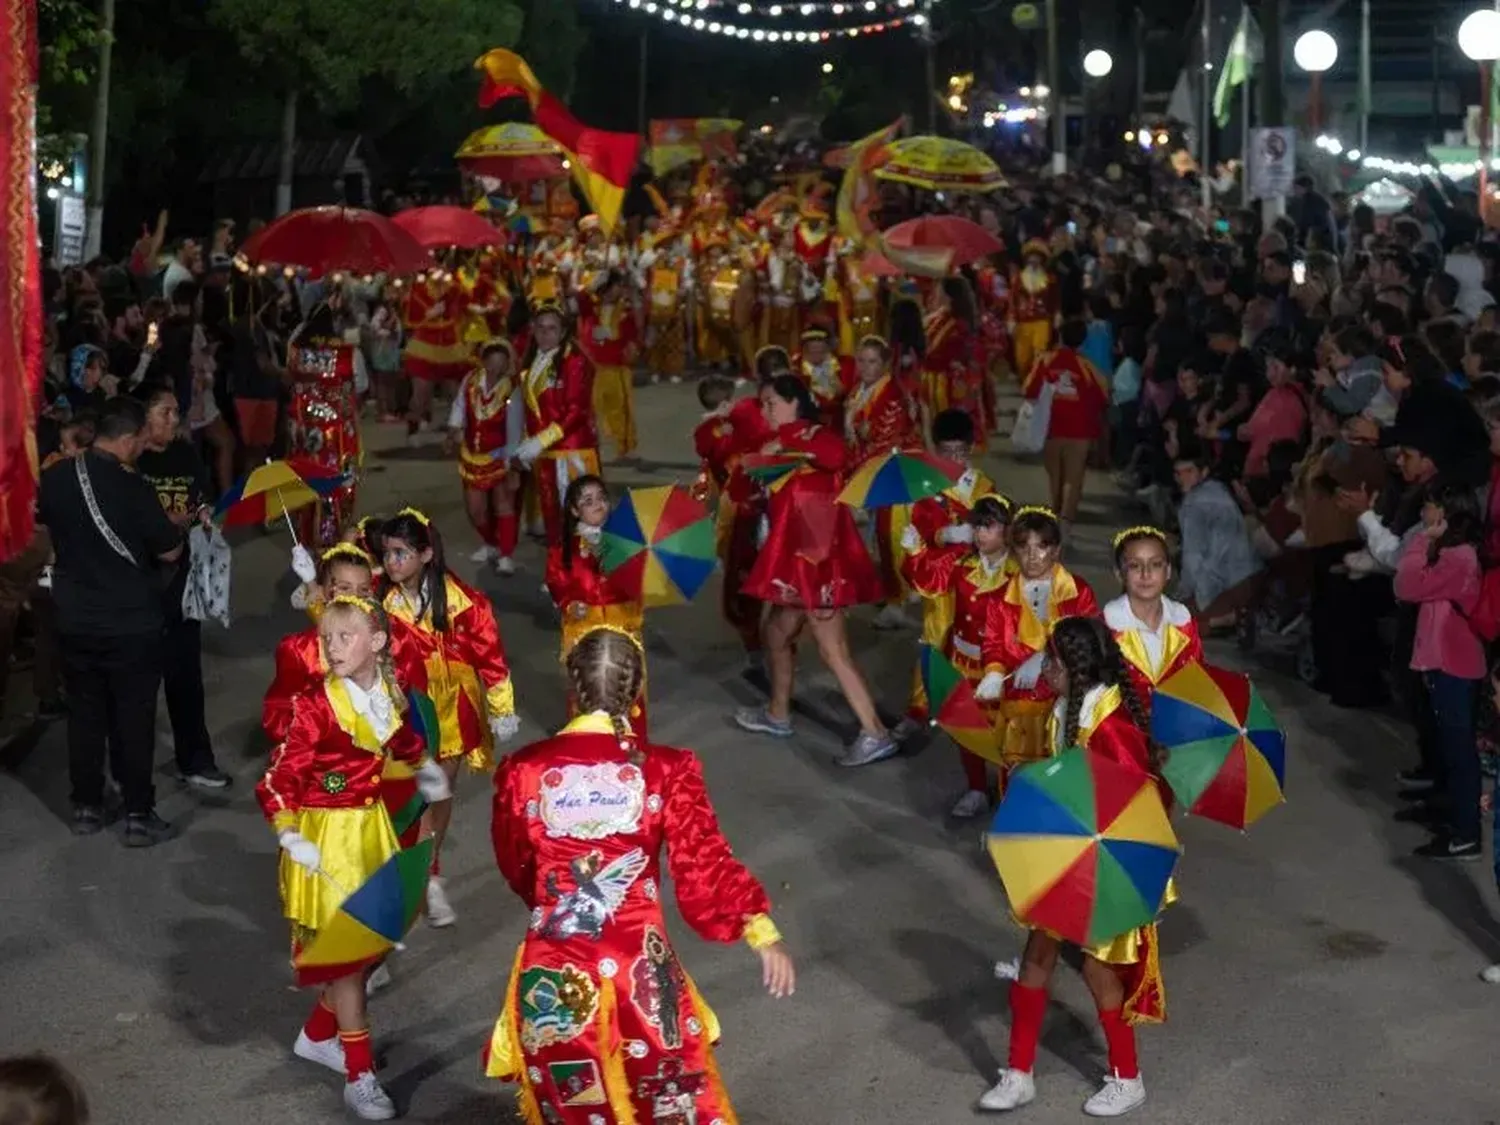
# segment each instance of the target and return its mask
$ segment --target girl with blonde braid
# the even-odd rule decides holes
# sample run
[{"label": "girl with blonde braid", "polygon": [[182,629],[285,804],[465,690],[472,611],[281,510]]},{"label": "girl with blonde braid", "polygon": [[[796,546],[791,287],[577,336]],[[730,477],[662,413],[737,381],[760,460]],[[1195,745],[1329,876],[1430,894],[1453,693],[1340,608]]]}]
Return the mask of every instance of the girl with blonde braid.
[{"label": "girl with blonde braid", "polygon": [[[410,626],[427,672],[427,692],[437,713],[439,732],[438,762],[452,785],[462,760],[478,771],[492,767],[494,745],[512,738],[519,728],[512,683],[496,618],[488,598],[446,571],[441,535],[426,515],[413,508],[405,508],[384,524],[380,532],[386,580],[384,607],[393,618]],[[435,928],[452,925],[457,917],[446,896],[440,872],[440,853],[452,816],[451,800],[430,806],[426,815],[427,830],[434,842],[433,872],[427,888],[427,919]]]},{"label": "girl with blonde braid", "polygon": [[765,889],[734,856],[720,831],[696,755],[687,750],[652,744],[637,736],[626,716],[642,682],[643,654],[634,636],[606,625],[586,633],[570,650],[565,664],[581,713],[556,735],[506,756],[496,773],[492,828],[495,859],[509,884],[531,910],[531,925],[516,957],[505,1000],[485,1055],[488,1075],[517,1083],[520,1117],[528,1125],[589,1125],[595,1121],[732,1121],[736,1119],[713,1057],[719,1022],[677,959],[663,920],[661,851],[664,847],[681,915],[702,938],[719,942],[745,941],[760,958],[764,985],[777,998],[793,993],[794,968],[772,921]]},{"label": "girl with blonde braid", "polygon": [[[281,846],[279,881],[283,910],[292,927],[293,954],[308,946],[338,911],[345,896],[364,883],[401,848],[384,803],[376,799],[387,760],[394,758],[415,768],[418,786],[427,801],[445,801],[451,794],[444,771],[424,755],[422,740],[406,721],[406,703],[388,656],[388,621],[377,601],[341,594],[329,601],[318,626],[328,668],[324,681],[294,699],[290,723],[257,789],[257,799]],[[330,967],[297,969],[297,983],[320,988],[319,1000],[294,1044],[295,1056],[345,1074],[344,1104],[363,1120],[390,1120],[397,1111],[376,1077],[365,1000],[365,976],[377,963],[373,959]]]},{"label": "girl with blonde braid", "polygon": [[[1107,624],[1098,618],[1070,617],[1057,623],[1048,645],[1045,675],[1057,697],[1049,722],[1048,743],[1053,756],[1075,745],[1155,780],[1170,811],[1172,795],[1160,775],[1167,751],[1150,737],[1148,713]],[[1135,1024],[1165,1020],[1165,994],[1159,968],[1156,926],[1153,922],[1096,947],[1083,949],[1082,973],[1095,1002],[1106,1041],[1110,1070],[1101,1089],[1084,1104],[1084,1113],[1101,1117],[1121,1116],[1140,1106],[1146,1098],[1136,1053]],[[1033,929],[1029,933],[1018,977],[1010,987],[1011,1031],[1008,1061],[996,1085],[979,1100],[981,1109],[1011,1110],[1031,1102],[1036,1093],[1033,1069],[1052,976],[1063,941],[1047,931]],[[1176,901],[1175,887],[1169,882],[1162,906]]]}]

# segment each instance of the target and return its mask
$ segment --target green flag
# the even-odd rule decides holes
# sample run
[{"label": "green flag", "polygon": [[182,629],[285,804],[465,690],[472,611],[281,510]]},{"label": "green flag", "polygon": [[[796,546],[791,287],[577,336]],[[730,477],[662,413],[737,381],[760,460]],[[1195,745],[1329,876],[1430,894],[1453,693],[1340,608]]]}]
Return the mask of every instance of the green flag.
[{"label": "green flag", "polygon": [[1236,88],[1250,79],[1255,64],[1261,57],[1262,39],[1258,28],[1246,7],[1242,7],[1240,19],[1228,49],[1213,99],[1213,112],[1216,123],[1221,127],[1228,123],[1230,116],[1230,98]]}]

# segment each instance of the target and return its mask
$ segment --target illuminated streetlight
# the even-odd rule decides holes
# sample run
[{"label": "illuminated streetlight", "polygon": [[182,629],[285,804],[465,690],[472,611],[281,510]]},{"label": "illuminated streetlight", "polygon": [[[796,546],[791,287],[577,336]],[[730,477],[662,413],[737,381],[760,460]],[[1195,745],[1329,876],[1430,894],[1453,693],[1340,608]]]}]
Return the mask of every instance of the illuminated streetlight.
[{"label": "illuminated streetlight", "polygon": [[1500,12],[1481,8],[1464,19],[1458,30],[1457,41],[1464,55],[1478,64],[1481,74],[1479,157],[1479,196],[1483,215],[1488,183],[1488,169],[1491,162],[1493,124],[1491,106],[1494,61],[1500,58]]},{"label": "illuminated streetlight", "polygon": [[1338,51],[1337,43],[1328,32],[1321,30],[1311,30],[1301,35],[1294,44],[1294,62],[1310,76],[1309,109],[1309,124],[1311,129],[1318,130],[1321,115],[1321,76],[1333,66],[1337,59]]},{"label": "illuminated streetlight", "polygon": [[826,75],[833,73],[834,67],[831,62],[824,62],[821,67],[822,73]]},{"label": "illuminated streetlight", "polygon": [[1092,49],[1083,58],[1083,69],[1088,76],[1095,79],[1101,79],[1105,77],[1112,71],[1113,63],[1112,57],[1107,51],[1100,49]]}]

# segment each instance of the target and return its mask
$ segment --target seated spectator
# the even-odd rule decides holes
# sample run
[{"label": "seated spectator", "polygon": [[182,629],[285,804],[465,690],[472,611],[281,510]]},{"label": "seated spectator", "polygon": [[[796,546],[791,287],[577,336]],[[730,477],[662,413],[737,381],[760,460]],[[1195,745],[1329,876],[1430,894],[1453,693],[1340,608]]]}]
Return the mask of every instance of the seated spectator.
[{"label": "seated spectator", "polygon": [[1265,476],[1267,470],[1267,455],[1273,444],[1287,441],[1300,442],[1306,429],[1308,416],[1305,392],[1297,382],[1293,368],[1294,357],[1289,346],[1272,350],[1266,357],[1265,376],[1268,388],[1245,422],[1238,427],[1237,438],[1246,445],[1244,476],[1249,477]]},{"label": "seated spectator", "polygon": [[1362,415],[1383,426],[1394,424],[1396,405],[1394,398],[1385,390],[1381,359],[1376,353],[1376,341],[1368,330],[1350,327],[1342,330],[1330,341],[1326,367],[1319,368],[1315,375],[1319,396],[1341,419]]},{"label": "seated spectator", "polygon": [[1210,629],[1234,624],[1240,611],[1250,608],[1260,590],[1262,564],[1251,543],[1242,512],[1227,485],[1211,477],[1212,459],[1205,447],[1198,445],[1180,449],[1174,461],[1174,476],[1183,496],[1178,513],[1182,559],[1178,582],[1179,595]]}]

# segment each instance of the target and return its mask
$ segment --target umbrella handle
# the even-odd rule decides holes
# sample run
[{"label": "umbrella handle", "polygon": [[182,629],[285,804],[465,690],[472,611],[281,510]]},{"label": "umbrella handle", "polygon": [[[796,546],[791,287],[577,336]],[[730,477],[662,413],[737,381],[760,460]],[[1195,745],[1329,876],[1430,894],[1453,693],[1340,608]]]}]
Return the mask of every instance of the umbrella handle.
[{"label": "umbrella handle", "polygon": [[283,507],[283,514],[295,547],[300,544],[295,528],[288,512],[285,507],[284,501],[279,486],[276,490],[276,494]]},{"label": "umbrella handle", "polygon": [[346,900],[349,896],[349,892],[323,868],[319,867],[314,873],[321,876]]}]

